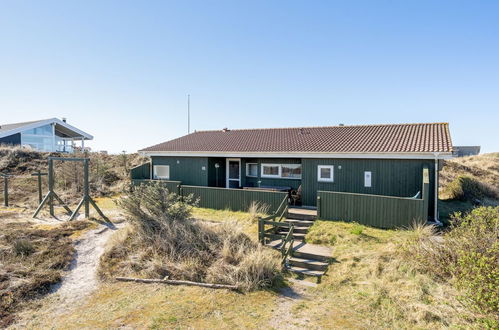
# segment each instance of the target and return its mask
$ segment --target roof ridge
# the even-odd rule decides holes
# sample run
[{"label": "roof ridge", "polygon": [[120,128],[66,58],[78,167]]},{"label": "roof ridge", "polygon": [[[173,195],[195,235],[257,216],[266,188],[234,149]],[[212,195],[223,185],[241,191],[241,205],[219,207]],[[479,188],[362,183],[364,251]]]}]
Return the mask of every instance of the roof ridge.
[{"label": "roof ridge", "polygon": [[55,119],[57,118],[53,117],[51,118],[49,118],[37,120],[24,121],[12,123],[4,123],[0,124],[0,126],[10,125],[14,125],[25,124],[38,122],[50,120]]},{"label": "roof ridge", "polygon": [[[426,123],[409,123],[377,124],[367,124],[345,125],[323,126],[311,126],[281,127],[277,127],[271,128],[273,127],[261,128],[244,128],[228,129],[228,131],[243,131],[266,130],[273,130],[296,129],[304,129],[327,128],[350,127],[373,127],[396,126],[407,126],[430,125],[444,125],[448,126],[450,124],[447,122],[430,122]],[[211,130],[196,130],[190,134],[206,132],[218,132],[224,129],[213,129]]]}]

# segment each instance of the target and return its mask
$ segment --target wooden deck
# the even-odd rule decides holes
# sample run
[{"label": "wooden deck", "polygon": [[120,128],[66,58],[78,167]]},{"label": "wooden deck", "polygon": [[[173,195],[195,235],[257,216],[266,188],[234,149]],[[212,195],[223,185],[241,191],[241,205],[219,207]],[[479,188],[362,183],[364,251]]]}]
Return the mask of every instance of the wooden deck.
[{"label": "wooden deck", "polygon": [[291,213],[299,215],[312,216],[317,216],[317,210],[315,209],[304,208],[296,207],[291,207],[291,205],[288,209],[288,212]]}]

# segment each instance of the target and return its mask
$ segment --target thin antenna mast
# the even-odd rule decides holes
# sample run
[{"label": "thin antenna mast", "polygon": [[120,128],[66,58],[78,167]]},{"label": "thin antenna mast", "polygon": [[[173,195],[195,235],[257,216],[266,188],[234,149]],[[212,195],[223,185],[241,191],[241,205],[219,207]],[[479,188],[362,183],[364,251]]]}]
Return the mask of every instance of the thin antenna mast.
[{"label": "thin antenna mast", "polygon": [[188,114],[188,134],[190,134],[190,94],[188,94],[187,106]]}]

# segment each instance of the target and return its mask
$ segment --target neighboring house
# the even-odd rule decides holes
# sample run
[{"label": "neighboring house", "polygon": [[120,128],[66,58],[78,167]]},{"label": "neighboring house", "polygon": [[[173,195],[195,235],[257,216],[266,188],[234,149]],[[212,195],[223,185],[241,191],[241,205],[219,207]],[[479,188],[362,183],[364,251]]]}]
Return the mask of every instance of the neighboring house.
[{"label": "neighboring house", "polygon": [[40,151],[53,152],[57,151],[62,152],[73,152],[75,148],[81,148],[82,151],[85,147],[85,140],[92,140],[93,136],[75,127],[68,124],[65,119],[60,120],[56,118],[51,119],[0,125],[0,144],[16,145],[31,148]]},{"label": "neighboring house", "polygon": [[480,152],[481,147],[479,146],[453,146],[453,155],[456,157],[462,157],[478,155]]},{"label": "neighboring house", "polygon": [[408,197],[416,196],[422,189],[423,167],[428,167],[430,176],[429,217],[435,216],[438,210],[434,207],[438,192],[438,170],[440,160],[452,157],[452,143],[447,123],[424,123],[420,124],[404,124],[287,128],[223,130],[215,131],[198,131],[188,135],[138,151],[152,159],[149,178],[181,181],[185,185],[235,188],[246,187],[288,187],[295,189],[302,186],[302,203],[306,206],[316,206],[317,190]]}]

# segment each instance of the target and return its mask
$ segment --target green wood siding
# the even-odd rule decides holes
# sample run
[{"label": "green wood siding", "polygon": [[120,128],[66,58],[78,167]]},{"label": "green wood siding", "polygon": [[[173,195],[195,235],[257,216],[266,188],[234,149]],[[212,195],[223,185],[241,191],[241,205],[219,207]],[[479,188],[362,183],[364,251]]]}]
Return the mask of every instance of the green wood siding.
[{"label": "green wood siding", "polygon": [[189,185],[208,186],[208,158],[204,157],[166,157],[162,156],[160,157],[152,157],[152,161],[153,165],[170,165],[170,180],[180,181],[184,184]]},{"label": "green wood siding", "polygon": [[192,194],[197,198],[199,198],[199,206],[201,207],[219,209],[229,209],[235,211],[247,211],[252,202],[259,202],[269,205],[269,212],[275,212],[285,197],[287,197],[287,193],[281,192],[259,191],[236,189],[206,187],[190,186],[182,186],[181,191],[181,195],[186,196]]},{"label": "green wood siding", "polygon": [[[426,165],[429,169],[429,187],[428,214],[432,216],[434,208],[434,160],[366,159],[304,159],[296,158],[292,159],[280,158],[241,158],[241,186],[258,186],[258,181],[261,181],[261,185],[284,186],[289,186],[296,190],[302,183],[302,197],[303,205],[316,206],[317,191],[330,191],[380,195],[399,197],[411,197],[422,190],[422,168]],[[170,180],[178,180],[187,185],[221,187],[226,187],[226,158],[209,157],[162,157],[152,157],[153,164],[170,165]],[[261,163],[286,164],[302,163],[302,179],[261,178]],[[317,182],[317,169],[318,165],[334,165],[334,182]],[[246,177],[246,163],[258,163],[258,177]],[[364,186],[364,171],[370,171],[372,175],[372,184],[370,188]],[[218,182],[216,178],[215,163],[219,163]]]},{"label": "green wood siding", "polygon": [[317,200],[318,210],[318,215],[320,219],[347,221],[352,221],[371,226],[382,228],[387,228],[408,227],[415,221],[427,220],[428,211],[429,189],[429,172],[426,167],[422,172],[422,187],[421,198],[407,198],[375,195],[369,194],[362,194],[339,192],[331,192],[319,191]]},{"label": "green wood siding", "polygon": [[[302,159],[302,187],[303,191],[302,194],[303,204],[312,206],[316,205],[317,191],[330,191],[382,195],[401,197],[413,197],[417,192],[422,190],[422,170],[424,166],[429,167],[430,191],[430,196],[434,195],[434,164],[432,160],[410,160],[388,159]],[[334,182],[318,182],[317,177],[317,169],[318,165],[334,165]],[[372,187],[364,187],[364,171],[371,171],[372,175]],[[428,202],[430,215],[433,211],[434,200],[431,196]]]},{"label": "green wood siding", "polygon": [[[258,181],[261,181],[261,185],[272,186],[289,186],[293,188],[293,189],[297,189],[301,183],[300,179],[261,178],[261,164],[300,164],[302,159],[272,158],[261,158],[257,159],[247,158],[241,158],[241,186],[249,186],[258,187]],[[246,176],[246,163],[258,163],[258,177],[250,177]]]},{"label": "green wood siding", "polygon": [[149,162],[140,165],[131,169],[130,172],[131,178],[132,180],[137,179],[137,180],[150,179],[150,164]]}]

